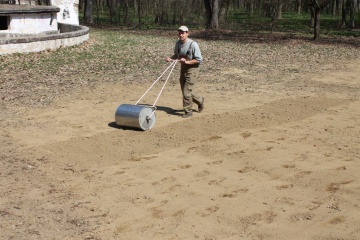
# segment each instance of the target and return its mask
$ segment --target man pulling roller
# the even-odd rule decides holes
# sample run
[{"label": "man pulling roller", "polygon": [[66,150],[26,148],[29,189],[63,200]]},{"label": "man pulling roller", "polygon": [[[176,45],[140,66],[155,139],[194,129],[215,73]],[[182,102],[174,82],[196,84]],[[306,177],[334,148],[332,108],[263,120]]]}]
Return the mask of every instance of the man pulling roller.
[{"label": "man pulling roller", "polygon": [[199,73],[199,67],[203,60],[200,49],[197,43],[189,38],[189,29],[185,26],[181,26],[178,31],[179,40],[175,43],[174,55],[165,59],[168,63],[174,60],[178,60],[181,64],[180,79],[180,84],[182,92],[183,100],[183,107],[185,112],[181,117],[187,118],[193,116],[192,110],[192,106],[194,101],[198,106],[198,113],[202,112],[204,108],[204,98],[195,92],[194,88],[197,77]]}]

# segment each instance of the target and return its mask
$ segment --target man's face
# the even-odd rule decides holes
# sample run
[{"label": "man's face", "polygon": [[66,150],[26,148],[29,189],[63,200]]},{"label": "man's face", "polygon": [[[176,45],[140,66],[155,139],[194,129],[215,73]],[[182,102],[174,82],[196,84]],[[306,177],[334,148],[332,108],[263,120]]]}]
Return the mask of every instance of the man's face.
[{"label": "man's face", "polygon": [[180,40],[182,41],[180,42],[185,42],[187,40],[188,36],[188,32],[180,31],[178,31],[178,35]]}]

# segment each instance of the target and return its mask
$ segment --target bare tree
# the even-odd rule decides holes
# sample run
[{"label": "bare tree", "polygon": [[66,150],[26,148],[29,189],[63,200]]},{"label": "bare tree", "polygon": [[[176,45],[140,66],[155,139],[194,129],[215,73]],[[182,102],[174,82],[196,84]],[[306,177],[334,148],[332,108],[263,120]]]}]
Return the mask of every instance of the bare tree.
[{"label": "bare tree", "polygon": [[93,22],[92,7],[93,9],[92,4],[92,0],[85,0],[84,18],[84,22],[87,23],[92,24]]},{"label": "bare tree", "polygon": [[341,20],[339,26],[341,28],[345,28],[346,26],[346,0],[342,0],[340,1],[341,15]]},{"label": "bare tree", "polygon": [[[167,24],[169,21],[169,14],[168,14],[171,10],[170,6],[163,0],[158,0],[158,2],[156,1],[154,1],[155,5],[154,3],[155,6],[153,6],[153,10],[155,14],[155,23],[161,25]],[[174,16],[173,17],[173,21],[175,17],[176,18],[177,7],[176,6],[176,0],[174,5],[175,5],[173,9]]]},{"label": "bare tree", "polygon": [[314,40],[319,40],[320,36],[320,14],[321,10],[325,8],[330,2],[332,0],[306,0],[307,2],[311,7],[313,11],[314,15]]},{"label": "bare tree", "polygon": [[137,5],[138,21],[138,28],[141,29],[142,29],[142,0],[137,0]]},{"label": "bare tree", "polygon": [[116,8],[116,0],[107,0],[108,8],[109,6],[110,18],[110,22],[112,23],[116,17],[117,13]]},{"label": "bare tree", "polygon": [[301,14],[302,6],[302,1],[301,0],[297,0],[297,14]]},{"label": "bare tree", "polygon": [[121,5],[123,9],[123,23],[126,24],[128,23],[129,17],[129,11],[130,5],[129,0],[122,0],[121,3]]},{"label": "bare tree", "polygon": [[254,6],[255,8],[254,3],[255,5],[254,0],[247,0],[245,1],[247,14],[250,16],[253,16],[254,12]]},{"label": "bare tree", "polygon": [[214,29],[218,29],[219,25],[219,0],[204,0],[204,4],[206,13],[206,28]]},{"label": "bare tree", "polygon": [[355,28],[355,19],[354,15],[355,9],[355,5],[354,0],[347,0],[347,3],[350,15],[350,28]]},{"label": "bare tree", "polygon": [[348,26],[351,28],[355,28],[355,19],[354,15],[355,9],[355,5],[354,0],[341,0],[340,5],[341,3],[341,17],[340,28],[345,28],[347,27],[346,20],[348,14],[349,14],[349,18],[350,17]]}]

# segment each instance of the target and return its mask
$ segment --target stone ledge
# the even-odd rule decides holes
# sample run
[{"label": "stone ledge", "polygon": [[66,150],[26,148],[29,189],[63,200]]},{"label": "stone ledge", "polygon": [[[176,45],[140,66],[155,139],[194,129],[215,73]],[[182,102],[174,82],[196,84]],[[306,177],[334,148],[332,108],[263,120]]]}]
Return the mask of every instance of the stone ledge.
[{"label": "stone ledge", "polygon": [[[58,48],[76,45],[83,43],[89,39],[89,28],[85,26],[58,23],[58,26],[60,33],[51,34],[35,35],[18,36],[14,38],[8,39],[0,39],[0,55],[4,55],[18,53],[25,53],[38,52],[48,50],[53,50]],[[60,32],[62,31],[71,31],[69,32]]]},{"label": "stone ledge", "polygon": [[58,28],[60,31],[60,33],[50,34],[48,33],[32,35],[27,34],[25,35],[17,34],[13,36],[11,36],[11,34],[9,39],[5,39],[1,37],[0,38],[0,45],[10,44],[23,43],[27,43],[34,42],[51,40],[76,37],[88,34],[89,32],[89,28],[85,26],[78,25],[78,26],[68,24],[58,23]]},{"label": "stone ledge", "polygon": [[7,16],[17,14],[23,14],[42,13],[46,13],[59,12],[61,8],[53,6],[30,5],[14,5],[4,4],[0,4],[0,16]]}]

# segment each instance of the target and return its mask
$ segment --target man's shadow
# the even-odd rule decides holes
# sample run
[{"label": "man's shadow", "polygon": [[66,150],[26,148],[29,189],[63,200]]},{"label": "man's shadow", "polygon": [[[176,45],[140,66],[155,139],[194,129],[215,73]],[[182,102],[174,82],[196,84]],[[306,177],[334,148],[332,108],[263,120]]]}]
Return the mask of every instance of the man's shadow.
[{"label": "man's shadow", "polygon": [[[170,115],[178,116],[182,116],[182,115],[184,111],[182,110],[176,110],[169,107],[161,106],[156,106],[156,111],[162,111]],[[123,126],[119,125],[114,121],[115,122],[110,122],[108,125],[109,127],[118,129],[129,130],[134,130],[141,131],[143,130],[127,126]]]},{"label": "man's shadow", "polygon": [[179,116],[181,116],[183,112],[183,110],[177,110],[167,107],[162,106],[158,106],[157,105],[156,110],[162,111],[170,115]]}]

